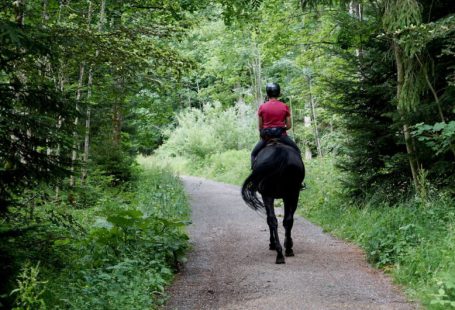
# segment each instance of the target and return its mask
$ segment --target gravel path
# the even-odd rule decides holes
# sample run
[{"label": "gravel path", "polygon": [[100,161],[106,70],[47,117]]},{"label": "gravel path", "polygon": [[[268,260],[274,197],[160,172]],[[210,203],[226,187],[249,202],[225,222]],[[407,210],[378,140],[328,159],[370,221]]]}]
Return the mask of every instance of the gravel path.
[{"label": "gravel path", "polygon": [[[239,187],[192,177],[182,177],[183,181],[192,206],[192,224],[189,228],[192,249],[185,267],[168,291],[171,296],[165,309],[417,309],[416,305],[407,302],[403,295],[384,274],[370,267],[365,261],[363,253],[359,248],[336,239],[322,232],[321,228],[314,225],[302,218],[296,218],[293,231],[295,257],[287,257],[284,265],[275,264],[276,251],[268,251],[268,242],[269,234],[265,218],[247,207],[241,198]],[[284,230],[280,222],[279,232],[282,242]],[[277,213],[282,213],[281,208],[277,208]]]}]

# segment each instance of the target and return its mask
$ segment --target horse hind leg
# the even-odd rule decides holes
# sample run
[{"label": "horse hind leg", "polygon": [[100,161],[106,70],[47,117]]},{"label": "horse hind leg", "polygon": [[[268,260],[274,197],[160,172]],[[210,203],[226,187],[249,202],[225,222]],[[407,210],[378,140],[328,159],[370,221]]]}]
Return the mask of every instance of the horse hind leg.
[{"label": "horse hind leg", "polygon": [[272,234],[275,240],[275,249],[277,253],[276,262],[278,264],[284,264],[285,260],[282,251],[282,247],[279,240],[278,233],[278,222],[276,217],[275,216],[267,217],[267,221],[269,225]]},{"label": "horse hind leg", "polygon": [[271,215],[269,216],[270,213],[274,213],[268,211],[269,208],[273,208],[273,199],[268,199],[263,197],[263,200],[266,206],[267,218],[267,223],[269,227],[270,238],[269,239],[270,243],[269,244],[269,250],[276,250],[276,242],[275,233],[273,228],[274,224],[273,219],[273,215]]},{"label": "horse hind leg", "polygon": [[291,237],[285,237],[284,245],[285,247],[285,256],[290,257],[294,256],[295,255],[293,249],[293,241]]},{"label": "horse hind leg", "polygon": [[270,249],[274,245],[276,252],[277,250],[276,264],[285,264],[285,259],[282,252],[282,247],[279,240],[278,231],[278,222],[274,211],[273,202],[273,198],[266,198],[262,197],[265,204],[267,213],[267,221],[270,231]]},{"label": "horse hind leg", "polygon": [[270,227],[269,221],[267,221],[269,226],[270,236],[269,250],[276,250],[276,242],[274,234],[271,228]]},{"label": "horse hind leg", "polygon": [[293,241],[291,236],[291,232],[293,225],[294,220],[292,214],[286,215],[283,221],[283,225],[285,229],[285,236],[284,243],[285,251],[285,255],[289,257],[294,256],[293,247]]},{"label": "horse hind leg", "polygon": [[293,227],[294,221],[294,214],[297,207],[298,195],[296,200],[296,198],[290,199],[285,199],[285,213],[283,221],[283,225],[285,229],[285,238],[284,243],[285,251],[285,255],[289,257],[294,256],[293,245],[293,241],[291,236],[291,232]]}]

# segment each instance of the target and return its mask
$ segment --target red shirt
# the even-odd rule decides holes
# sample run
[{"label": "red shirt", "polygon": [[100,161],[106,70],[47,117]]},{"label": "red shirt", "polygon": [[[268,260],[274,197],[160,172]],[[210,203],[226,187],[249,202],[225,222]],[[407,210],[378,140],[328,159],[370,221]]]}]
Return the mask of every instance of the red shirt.
[{"label": "red shirt", "polygon": [[290,116],[290,111],[288,106],[282,102],[276,99],[272,99],[260,105],[258,112],[258,116],[262,118],[263,122],[263,128],[286,127],[286,122],[285,124],[286,117]]}]

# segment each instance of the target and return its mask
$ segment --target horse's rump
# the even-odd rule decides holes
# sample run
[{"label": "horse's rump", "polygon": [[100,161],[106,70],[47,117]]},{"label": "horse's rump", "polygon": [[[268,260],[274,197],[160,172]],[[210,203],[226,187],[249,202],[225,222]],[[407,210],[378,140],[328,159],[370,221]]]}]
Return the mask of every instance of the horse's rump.
[{"label": "horse's rump", "polygon": [[256,192],[275,198],[282,198],[290,191],[299,190],[305,174],[303,162],[298,152],[291,147],[278,142],[273,142],[259,152],[252,173],[245,181],[242,188],[242,197],[249,206],[255,210],[264,210],[264,205],[257,197]]}]

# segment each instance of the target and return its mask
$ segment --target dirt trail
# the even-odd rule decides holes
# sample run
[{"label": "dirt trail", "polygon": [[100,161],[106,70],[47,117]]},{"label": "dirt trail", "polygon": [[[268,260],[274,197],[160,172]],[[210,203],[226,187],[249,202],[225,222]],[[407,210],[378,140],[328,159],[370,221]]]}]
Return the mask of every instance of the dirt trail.
[{"label": "dirt trail", "polygon": [[[276,252],[268,250],[268,232],[265,218],[247,207],[241,199],[239,187],[215,182],[193,177],[182,177],[192,206],[192,224],[189,228],[192,248],[183,272],[178,275],[173,285],[169,290],[170,297],[165,309],[417,309],[416,305],[407,302],[402,293],[393,285],[388,277],[368,266],[360,249],[323,233],[321,228],[314,225],[302,218],[296,218],[293,231],[295,257],[287,257],[285,265],[275,265]],[[284,230],[279,219],[281,242]]]}]

